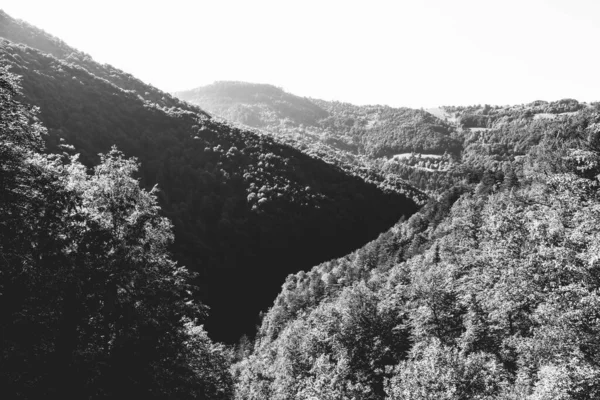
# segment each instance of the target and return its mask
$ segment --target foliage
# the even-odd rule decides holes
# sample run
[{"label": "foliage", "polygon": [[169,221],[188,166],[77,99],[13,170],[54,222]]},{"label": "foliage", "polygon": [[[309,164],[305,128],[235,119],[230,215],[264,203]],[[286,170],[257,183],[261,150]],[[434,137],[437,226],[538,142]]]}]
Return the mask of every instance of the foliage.
[{"label": "foliage", "polygon": [[[389,171],[382,171],[375,159],[409,151],[420,151],[441,154],[445,151],[455,154],[459,152],[459,142],[450,137],[451,127],[426,112],[404,108],[394,108],[382,106],[355,106],[347,103],[333,102],[298,97],[270,85],[235,82],[217,82],[211,85],[176,94],[181,98],[201,106],[216,115],[247,127],[256,128],[308,154],[316,156],[384,189],[406,194],[418,203],[425,202],[425,196],[409,186],[405,175],[397,176]],[[409,185],[417,186],[413,180]]]},{"label": "foliage", "polygon": [[[18,102],[17,79],[4,68],[0,70],[0,157],[0,342],[0,381],[7,397],[314,399],[526,399],[528,400],[600,398],[600,108],[569,99],[516,106],[444,107],[444,121],[424,111],[375,106],[358,106],[296,97],[272,86],[222,82],[192,93],[243,124],[260,126],[279,141],[216,121],[199,110],[151,89],[119,72],[99,65],[42,32],[0,13],[0,35],[44,49],[55,57],[2,40],[2,58],[23,76],[23,97],[42,107],[41,113]],[[272,299],[271,285],[291,271],[267,314],[261,314],[256,338],[244,337],[234,349],[212,342],[200,322],[206,311],[197,301],[195,282],[203,286],[222,321],[244,318],[246,328],[257,322],[250,311]],[[200,274],[193,274],[169,258],[173,227],[158,205],[174,220],[176,258],[189,261]],[[80,163],[61,138],[83,151]],[[59,156],[42,155],[43,138]],[[142,166],[113,147],[113,142],[142,161]],[[424,206],[414,215],[415,205],[397,193],[405,193]],[[434,196],[407,188],[406,179]],[[403,215],[387,232],[379,233]]]},{"label": "foliage", "polygon": [[397,374],[390,379],[388,389],[389,398],[396,400],[425,400],[480,399],[491,398],[499,392],[504,377],[502,367],[493,356],[483,353],[471,353],[466,355],[455,348],[447,347],[434,340],[431,344],[415,346],[409,359],[400,363],[396,368]]},{"label": "foliage", "polygon": [[99,78],[104,80],[125,91],[133,92],[145,100],[156,104],[160,107],[166,109],[174,107],[206,115],[202,110],[189,104],[183,102],[172,96],[144,83],[133,76],[106,64],[100,64],[96,62],[87,54],[68,46],[65,42],[26,22],[14,19],[0,9],[0,37],[10,40],[11,42],[23,44],[59,59],[78,66]]},{"label": "foliage", "polygon": [[[284,393],[280,398],[292,399],[300,396],[377,399],[587,399],[599,396],[600,356],[598,314],[600,219],[598,125],[600,113],[589,108],[575,117],[553,121],[524,161],[519,177],[510,168],[501,177],[487,170],[476,187],[466,185],[436,202],[432,200],[422,210],[353,254],[289,277],[264,320],[252,353],[236,365],[236,393],[243,400],[259,385],[264,393]],[[296,365],[279,376],[280,365]],[[290,353],[273,351],[282,348],[296,349]],[[246,374],[260,369],[262,376]]]},{"label": "foliage", "polygon": [[219,116],[255,128],[259,128],[276,136],[299,141],[298,145],[313,148],[330,147],[356,154],[361,153],[377,157],[412,151],[443,153],[445,149],[452,153],[458,150],[458,143],[449,137],[450,127],[427,112],[403,108],[398,109],[384,106],[356,106],[346,103],[325,101],[298,97],[270,85],[253,84],[240,82],[217,82],[211,85],[177,93],[178,97],[198,105]]},{"label": "foliage", "polygon": [[203,107],[212,113],[245,126],[256,128],[308,154],[316,156],[384,189],[407,194],[419,204],[426,202],[425,195],[410,189],[409,185],[430,195],[439,195],[466,179],[479,181],[487,170],[492,173],[520,170],[524,156],[541,141],[546,131],[562,126],[566,120],[579,118],[594,108],[568,98],[550,103],[540,101],[518,106],[497,106],[443,107],[444,121],[425,111],[381,106],[355,106],[350,104],[297,97],[273,86],[238,82],[218,82],[214,84],[177,94],[181,98]]},{"label": "foliage", "polygon": [[16,98],[18,91],[15,77],[4,68],[0,70],[0,98],[1,124],[0,149],[2,160],[0,198],[0,309],[1,328],[0,378],[5,396],[9,398],[199,398],[230,398],[232,386],[228,371],[229,358],[223,348],[212,344],[201,327],[195,321],[204,315],[203,309],[193,301],[192,274],[171,260],[167,248],[173,238],[170,221],[161,216],[155,189],[146,192],[133,176],[138,169],[138,164],[115,149],[100,157],[101,162],[90,176],[75,157],[65,160],[60,157],[41,154],[41,135],[46,130],[36,121],[36,110],[22,105]]},{"label": "foliage", "polygon": [[[404,215],[410,215],[417,207],[412,200],[394,190],[382,190],[383,186],[396,186],[375,178],[370,182],[262,135],[238,129],[212,119],[195,107],[176,101],[154,88],[128,79],[127,74],[78,56],[70,57],[67,45],[3,14],[2,35],[41,48],[57,57],[2,39],[0,53],[13,72],[22,75],[23,95],[27,102],[40,107],[39,118],[49,130],[45,138],[49,152],[66,152],[65,144],[73,145],[83,164],[89,167],[99,162],[98,153],[107,153],[114,144],[127,155],[136,157],[142,163],[137,175],[143,188],[149,190],[157,183],[162,190],[156,193],[163,214],[173,222],[176,240],[170,247],[176,260],[198,273],[199,298],[210,306],[212,311],[206,322],[207,330],[219,340],[234,342],[244,333],[252,335],[259,311],[265,309],[276,295],[277,288],[289,273],[308,268],[324,260],[342,256],[374,238]],[[240,304],[230,293],[236,293],[247,300]],[[263,284],[267,289],[256,294],[255,287]]]}]

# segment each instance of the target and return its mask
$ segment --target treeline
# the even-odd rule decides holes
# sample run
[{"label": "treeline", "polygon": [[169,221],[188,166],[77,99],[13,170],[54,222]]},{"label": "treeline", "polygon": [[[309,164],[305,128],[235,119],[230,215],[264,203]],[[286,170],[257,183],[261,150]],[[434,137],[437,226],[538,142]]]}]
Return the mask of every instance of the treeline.
[{"label": "treeline", "polygon": [[483,106],[479,105],[467,106],[446,106],[442,108],[457,119],[459,123],[465,127],[480,127],[485,128],[497,120],[504,120],[508,122],[517,119],[532,117],[538,114],[554,114],[573,113],[585,109],[588,105],[569,98],[551,102],[539,100],[526,104],[507,106],[491,106],[487,104]]},{"label": "treeline", "polygon": [[600,319],[598,313],[600,282],[598,251],[600,240],[600,108],[581,113],[577,118],[558,121],[527,154],[523,164],[501,174],[485,171],[478,183],[459,185],[357,252],[289,277],[269,312],[264,316],[256,342],[240,344],[234,369],[238,399],[463,399],[592,399],[600,396]]},{"label": "treeline", "polygon": [[534,118],[534,114],[529,113],[530,109],[521,110],[513,115],[498,119],[485,130],[462,129],[457,131],[457,137],[461,139],[463,146],[459,168],[482,171],[489,170],[494,172],[503,171],[510,165],[521,165],[527,154],[547,137],[559,137],[566,130],[577,132],[581,131],[590,115],[596,112],[596,107],[585,107],[576,112],[551,118]]},{"label": "treeline", "polygon": [[230,356],[223,346],[212,343],[200,324],[205,314],[205,307],[194,301],[193,273],[173,261],[167,249],[173,238],[171,222],[161,215],[155,189],[145,191],[134,177],[139,165],[114,148],[102,156],[91,173],[73,156],[44,154],[43,137],[46,133],[35,108],[19,103],[17,78],[2,67],[0,71],[0,270],[0,383],[3,397],[12,399],[63,398],[117,399],[136,398],[161,399],[230,398],[233,390],[229,369]]},{"label": "treeline", "polygon": [[93,60],[90,55],[69,46],[62,40],[24,21],[14,19],[0,9],[0,37],[7,39],[15,43],[21,43],[42,52],[80,67],[99,78],[105,80],[126,91],[130,91],[146,100],[154,103],[161,108],[170,108],[174,107],[198,113],[205,114],[199,108],[186,103],[145,83],[131,75],[126,73],[107,64],[100,64]]}]

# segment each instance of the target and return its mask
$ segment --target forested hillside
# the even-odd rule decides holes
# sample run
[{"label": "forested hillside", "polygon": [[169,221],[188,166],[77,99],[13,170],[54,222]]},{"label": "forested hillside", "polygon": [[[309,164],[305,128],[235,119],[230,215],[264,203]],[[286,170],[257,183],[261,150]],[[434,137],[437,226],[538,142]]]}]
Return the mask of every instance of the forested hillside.
[{"label": "forested hillside", "polygon": [[[234,371],[237,398],[242,399],[491,399],[594,399],[600,397],[600,295],[600,106],[591,106],[543,127],[536,142],[502,179],[486,174],[479,183],[458,185],[355,253],[288,277],[268,314],[264,318],[256,342],[240,346]],[[513,135],[529,136],[527,125]]]},{"label": "forested hillside", "polygon": [[572,99],[507,106],[445,106],[427,111],[383,106],[362,106],[297,97],[271,85],[223,82],[177,94],[184,102],[110,66],[100,64],[56,38],[0,11],[0,396],[11,399],[418,400],[589,400],[600,398],[600,103],[582,103]]},{"label": "forested hillside", "polygon": [[211,85],[175,94],[180,98],[202,107],[215,115],[250,128],[255,128],[310,155],[318,157],[386,190],[390,190],[405,194],[421,203],[427,198],[422,192],[414,190],[404,177],[397,174],[386,173],[373,160],[386,156],[413,151],[434,153],[440,155],[447,151],[455,154],[460,150],[458,141],[451,137],[451,126],[426,112],[404,108],[398,109],[385,106],[356,106],[347,103],[333,102],[298,97],[271,85],[236,82],[217,82]]},{"label": "forested hillside", "polygon": [[43,137],[47,132],[39,122],[36,109],[18,102],[17,77],[0,66],[0,289],[0,383],[3,399],[75,398],[229,398],[232,394],[232,381],[229,371],[229,354],[222,345],[212,343],[200,323],[206,313],[204,307],[195,300],[194,274],[173,261],[167,249],[173,238],[171,222],[161,215],[155,190],[143,190],[135,176],[139,164],[114,148],[102,156],[89,175],[77,158],[43,154]]},{"label": "forested hillside", "polygon": [[[437,113],[440,118],[415,110],[411,112],[392,111],[403,122],[355,135],[358,120],[366,127],[376,126],[371,111],[379,107],[363,107],[306,99],[330,114],[317,121],[278,114],[279,97],[290,103],[294,97],[270,87],[266,96],[262,86],[220,83],[217,89],[211,86],[196,90],[206,96],[189,99],[217,114],[228,110],[228,117],[243,123],[262,121],[254,125],[278,137],[291,137],[290,143],[306,151],[336,152],[351,163],[360,160],[386,179],[396,175],[436,195],[417,213],[356,252],[289,276],[262,323],[256,340],[240,342],[233,371],[238,399],[528,399],[591,399],[600,396],[600,374],[598,332],[599,249],[600,107],[570,99],[513,106],[442,107]],[[406,125],[413,123],[414,144],[436,137],[427,134],[427,121],[443,121],[454,147],[437,140],[441,147],[397,150],[386,153],[372,149],[393,148],[394,139],[407,137]],[[243,109],[249,118],[243,122],[234,111]],[[244,97],[236,96],[236,89],[246,89]],[[332,122],[328,131],[321,124],[328,119]],[[339,131],[337,141],[326,136]],[[218,97],[227,88],[229,98]],[[210,109],[219,100],[220,108]]]},{"label": "forested hillside", "polygon": [[131,91],[145,100],[153,102],[159,106],[167,108],[174,107],[202,114],[202,110],[198,108],[185,103],[141,81],[133,76],[111,66],[107,64],[100,64],[94,61],[88,54],[68,46],[65,42],[26,22],[12,18],[0,9],[0,37],[7,39],[15,43],[21,43],[74,65],[84,68],[90,73],[111,83],[126,91]]},{"label": "forested hillside", "polygon": [[375,185],[348,174],[336,167],[266,137],[214,121],[196,107],[187,105],[111,67],[98,64],[54,38],[22,22],[17,22],[2,14],[2,36],[44,49],[46,55],[37,49],[0,38],[0,57],[13,73],[20,75],[25,101],[40,108],[39,118],[49,130],[45,140],[51,152],[78,153],[83,164],[89,167],[99,162],[98,153],[105,153],[115,144],[125,155],[137,157],[141,164],[138,174],[142,186],[149,189],[158,184],[157,197],[164,213],[174,224],[175,241],[171,248],[177,261],[200,274],[197,281],[201,287],[202,299],[212,308],[206,323],[210,334],[221,340],[235,341],[243,333],[252,334],[259,311],[270,304],[284,278],[289,274],[352,251],[391,226],[402,216],[408,216],[416,210],[415,202],[394,191],[384,192]]},{"label": "forested hillside", "polygon": [[208,111],[224,118],[252,127],[260,128],[282,137],[296,138],[308,146],[319,143],[356,154],[365,154],[376,157],[414,151],[441,154],[445,151],[455,152],[459,150],[458,143],[449,137],[450,131],[449,125],[424,111],[383,106],[356,106],[347,103],[333,102],[298,97],[271,85],[236,82],[218,82],[213,84],[188,91],[175,93],[177,97],[202,107]]},{"label": "forested hillside", "polygon": [[[218,82],[211,85],[175,94],[180,98],[197,105],[214,114],[263,131],[307,153],[312,154],[364,177],[367,170],[374,181],[387,183],[393,189],[391,182],[404,182],[433,196],[437,196],[465,180],[470,183],[479,182],[485,175],[501,181],[513,162],[518,162],[531,148],[539,143],[544,132],[566,118],[591,106],[572,99],[565,99],[552,102],[540,101],[514,106],[501,106],[479,105],[464,107],[447,106],[428,111],[380,106],[356,106],[352,104],[297,97],[273,86],[238,82]],[[421,200],[425,198],[413,192],[412,197]]]}]

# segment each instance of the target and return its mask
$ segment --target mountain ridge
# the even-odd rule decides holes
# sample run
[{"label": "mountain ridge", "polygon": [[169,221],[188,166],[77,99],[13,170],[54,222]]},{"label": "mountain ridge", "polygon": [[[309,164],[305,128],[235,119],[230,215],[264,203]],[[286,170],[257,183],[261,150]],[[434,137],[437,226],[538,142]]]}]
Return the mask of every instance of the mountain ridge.
[{"label": "mountain ridge", "polygon": [[97,63],[90,55],[71,47],[64,41],[24,21],[12,18],[0,8],[0,36],[13,42],[25,45],[72,64],[76,64],[85,69],[89,72],[114,84],[124,90],[132,90],[146,99],[164,107],[176,107],[203,114],[208,117],[206,113],[197,107],[185,104],[172,97],[171,95],[143,82],[132,75],[110,65]]}]

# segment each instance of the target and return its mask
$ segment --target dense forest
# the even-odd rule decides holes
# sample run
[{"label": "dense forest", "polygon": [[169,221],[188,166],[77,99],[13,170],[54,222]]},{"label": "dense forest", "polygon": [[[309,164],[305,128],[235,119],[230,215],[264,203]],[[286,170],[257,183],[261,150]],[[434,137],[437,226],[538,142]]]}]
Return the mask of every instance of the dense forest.
[{"label": "dense forest", "polygon": [[380,106],[362,106],[297,97],[271,85],[224,82],[178,94],[184,102],[110,66],[100,64],[56,38],[0,11],[0,384],[3,398],[314,400],[579,400],[600,398],[600,103],[581,103],[573,99],[508,106],[479,105],[418,110]]},{"label": "dense forest", "polygon": [[242,399],[529,399],[594,399],[600,397],[600,273],[600,190],[600,107],[593,106],[546,126],[539,140],[503,179],[486,173],[478,183],[455,185],[451,190],[358,251],[288,277],[268,314],[264,317],[256,342],[240,345],[234,370],[237,398]]},{"label": "dense forest", "polygon": [[250,128],[257,128],[290,145],[342,168],[369,181],[383,182],[382,187],[393,189],[391,182],[405,182],[414,188],[412,192],[401,188],[399,192],[408,194],[421,205],[426,197],[414,189],[435,197],[466,179],[470,183],[479,182],[485,174],[491,174],[501,181],[514,162],[525,156],[532,146],[539,144],[544,132],[562,120],[593,105],[580,103],[572,98],[552,102],[538,101],[527,104],[512,106],[477,105],[465,107],[444,106],[434,110],[418,110],[380,106],[356,106],[351,104],[298,97],[273,86],[240,82],[218,82],[214,84],[175,94],[179,98],[200,106],[209,112]]},{"label": "dense forest", "polygon": [[443,154],[446,150],[453,152],[459,151],[459,143],[450,137],[451,128],[447,123],[423,111],[406,108],[393,108],[385,106],[356,106],[351,104],[304,98],[290,94],[272,85],[237,82],[215,82],[217,83],[188,91],[174,93],[177,97],[202,107],[206,110],[229,120],[275,133],[279,136],[307,138],[306,144],[321,142],[351,153],[375,156],[389,155],[413,151]]},{"label": "dense forest", "polygon": [[176,239],[170,248],[176,261],[199,274],[200,299],[212,308],[206,323],[210,336],[232,343],[243,334],[253,334],[260,310],[267,310],[284,278],[289,274],[354,250],[390,227],[401,217],[411,215],[417,208],[413,200],[395,190],[383,190],[375,180],[368,182],[320,159],[302,153],[269,137],[239,129],[212,119],[197,107],[188,105],[111,67],[100,65],[56,39],[24,23],[0,13],[1,22],[0,57],[11,72],[21,76],[23,101],[40,108],[39,118],[49,132],[44,137],[49,152],[77,154],[83,165],[90,167],[99,162],[98,154],[108,152],[114,144],[127,156],[135,156],[141,164],[137,176],[142,186],[148,190],[158,184],[157,196],[163,214],[173,222]]},{"label": "dense forest", "polygon": [[77,158],[43,153],[43,136],[48,133],[38,119],[37,109],[18,102],[18,78],[1,66],[0,71],[0,235],[0,382],[3,397],[13,399],[62,398],[229,398],[232,393],[232,380],[228,370],[230,357],[223,345],[212,343],[200,322],[207,311],[194,298],[193,273],[173,261],[167,246],[173,241],[172,224],[161,214],[155,189],[143,190],[135,176],[140,164],[114,148],[102,156],[89,175]]}]

